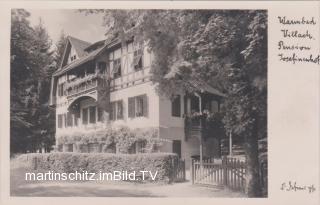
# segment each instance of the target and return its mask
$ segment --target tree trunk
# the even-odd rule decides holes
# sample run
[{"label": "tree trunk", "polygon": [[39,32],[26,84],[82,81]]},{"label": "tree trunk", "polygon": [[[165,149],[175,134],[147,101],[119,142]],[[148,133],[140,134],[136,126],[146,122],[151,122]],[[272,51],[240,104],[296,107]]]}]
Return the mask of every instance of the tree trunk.
[{"label": "tree trunk", "polygon": [[261,197],[261,190],[259,174],[260,165],[259,167],[258,148],[258,135],[257,122],[255,122],[254,124],[253,130],[251,134],[248,134],[251,136],[246,136],[245,146],[246,158],[247,162],[246,179],[246,194],[250,197]]}]

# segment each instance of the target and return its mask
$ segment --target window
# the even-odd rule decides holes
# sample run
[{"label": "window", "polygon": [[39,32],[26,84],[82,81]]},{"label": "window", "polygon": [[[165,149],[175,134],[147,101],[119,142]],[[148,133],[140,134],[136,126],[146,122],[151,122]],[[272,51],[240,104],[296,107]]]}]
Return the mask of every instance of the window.
[{"label": "window", "polygon": [[58,96],[63,96],[64,88],[64,84],[62,83],[58,85]]},{"label": "window", "polygon": [[181,108],[180,95],[176,95],[171,101],[172,101],[171,106],[171,110],[172,116],[176,117],[180,117],[181,115]]},{"label": "window", "polygon": [[60,114],[58,116],[58,128],[62,128],[63,124],[63,116],[64,115]]},{"label": "window", "polygon": [[75,60],[76,59],[76,55],[74,55],[70,57],[71,62]]},{"label": "window", "polygon": [[102,121],[103,113],[103,108],[102,110],[99,106],[97,109],[98,113],[98,122]]},{"label": "window", "polygon": [[142,116],[147,117],[148,115],[148,100],[147,95],[139,95],[141,96],[132,97],[128,99],[128,112],[129,118],[140,117]]},{"label": "window", "polygon": [[110,120],[118,120],[123,119],[123,102],[122,100],[118,100],[120,101],[111,102],[111,109],[110,116]]},{"label": "window", "polygon": [[141,48],[139,49],[138,49],[134,51],[133,60],[133,66],[135,71],[141,70],[143,68],[142,63],[143,52]]},{"label": "window", "polygon": [[88,125],[88,108],[84,108],[82,111],[82,123],[86,125],[87,123]]},{"label": "window", "polygon": [[90,107],[89,108],[89,114],[90,112],[89,118],[90,116],[89,122],[94,124],[95,122],[96,124],[96,106],[92,106]]},{"label": "window", "polygon": [[139,96],[137,97],[136,98],[136,116],[138,117],[143,116],[144,101],[143,96]]},{"label": "window", "polygon": [[104,73],[106,69],[106,63],[104,62],[100,62],[99,61],[98,66],[99,73]]},{"label": "window", "polygon": [[121,77],[121,58],[117,58],[119,59],[115,59],[113,62],[113,69],[112,74],[113,72],[113,77],[116,78]]},{"label": "window", "polygon": [[73,114],[74,120],[74,126],[78,126],[78,119],[77,115]]},{"label": "window", "polygon": [[121,100],[122,101],[117,101],[116,105],[117,103],[117,119],[123,119],[123,101]]},{"label": "window", "polygon": [[68,127],[72,127],[73,125],[73,115],[69,112],[67,112],[67,125]]}]

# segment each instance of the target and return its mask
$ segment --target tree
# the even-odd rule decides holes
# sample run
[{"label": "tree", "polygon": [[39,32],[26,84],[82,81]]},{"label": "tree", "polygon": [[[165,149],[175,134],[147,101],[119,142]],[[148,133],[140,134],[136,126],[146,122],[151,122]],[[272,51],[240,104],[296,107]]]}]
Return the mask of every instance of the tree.
[{"label": "tree", "polygon": [[55,55],[55,59],[57,66],[57,70],[61,64],[61,63],[63,56],[66,44],[67,37],[66,36],[63,30],[62,30],[60,34],[60,35],[59,39],[55,45],[56,49]]},{"label": "tree", "polygon": [[266,137],[266,104],[267,82],[266,77],[267,67],[267,17],[265,11],[225,10],[106,10],[91,10],[86,13],[103,12],[106,26],[110,34],[116,35],[123,40],[134,37],[136,41],[147,42],[149,49],[154,55],[151,69],[152,75],[152,80],[155,84],[159,93],[170,96],[177,91],[195,92],[188,82],[192,80],[202,80],[226,93],[224,122],[226,130],[234,132],[238,136],[242,136],[245,140],[245,147],[247,158],[247,193],[250,198],[260,196],[258,153],[258,138]]},{"label": "tree", "polygon": [[54,64],[51,48],[51,42],[40,18],[39,25],[32,28],[27,18],[30,16],[30,13],[22,9],[12,9],[11,44],[11,98],[10,109],[11,119],[10,124],[11,140],[10,145],[11,149],[11,153],[24,152],[34,152],[40,148],[45,144],[49,147],[52,142],[52,134],[48,137],[48,133],[52,133],[52,128],[54,128],[54,123],[52,120],[52,112],[48,107],[48,95],[50,87],[50,78]]}]

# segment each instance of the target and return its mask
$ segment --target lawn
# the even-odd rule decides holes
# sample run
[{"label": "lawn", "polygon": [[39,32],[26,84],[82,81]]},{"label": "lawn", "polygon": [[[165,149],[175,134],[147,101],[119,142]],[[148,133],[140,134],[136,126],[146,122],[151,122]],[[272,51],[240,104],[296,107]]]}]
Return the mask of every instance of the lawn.
[{"label": "lawn", "polygon": [[26,181],[24,180],[26,169],[16,166],[11,166],[11,196],[23,196],[56,197],[131,197],[229,197],[246,197],[240,193],[218,188],[195,186],[188,182],[169,184],[138,184],[127,182],[106,182],[88,181],[84,182],[74,181],[47,181],[43,182],[37,181]]}]

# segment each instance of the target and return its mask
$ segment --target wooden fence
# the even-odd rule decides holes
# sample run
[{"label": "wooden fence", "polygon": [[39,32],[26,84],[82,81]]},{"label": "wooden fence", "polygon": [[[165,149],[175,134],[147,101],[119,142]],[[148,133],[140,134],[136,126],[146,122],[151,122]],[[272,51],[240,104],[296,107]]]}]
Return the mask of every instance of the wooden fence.
[{"label": "wooden fence", "polygon": [[245,191],[245,166],[246,168],[245,161],[233,158],[224,157],[219,160],[215,160],[211,159],[203,160],[202,167],[199,160],[192,160],[191,171],[191,179],[193,184],[197,184],[213,186],[225,186],[233,190],[241,191]]},{"label": "wooden fence", "polygon": [[181,182],[186,180],[185,164],[185,160],[179,159],[178,160],[174,160],[173,165],[173,176],[174,182]]}]

